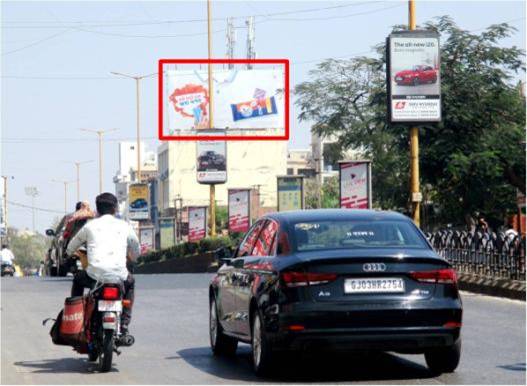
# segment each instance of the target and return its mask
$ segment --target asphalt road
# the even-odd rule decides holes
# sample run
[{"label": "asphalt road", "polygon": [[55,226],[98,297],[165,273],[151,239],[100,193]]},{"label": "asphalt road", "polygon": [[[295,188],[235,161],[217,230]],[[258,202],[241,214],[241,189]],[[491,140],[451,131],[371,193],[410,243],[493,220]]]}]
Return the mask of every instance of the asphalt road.
[{"label": "asphalt road", "polygon": [[270,379],[259,379],[253,375],[250,363],[250,347],[242,344],[235,358],[216,358],[211,355],[208,343],[208,319],[207,286],[211,276],[207,274],[137,275],[136,280],[136,301],[131,329],[136,338],[134,347],[124,348],[122,355],[115,358],[113,371],[105,374],[97,373],[87,358],[74,352],[69,347],[53,345],[48,334],[50,326],[42,327],[42,319],[56,316],[70,288],[71,278],[1,278],[1,384],[202,384],[276,382],[318,382],[413,384],[524,384],[526,380],[526,310],[524,302],[495,298],[467,293],[463,294],[464,307],[463,350],[461,363],[456,373],[433,376],[427,369],[422,355],[379,354],[370,356],[346,354],[335,357],[316,355],[305,357],[289,358],[278,375]]}]

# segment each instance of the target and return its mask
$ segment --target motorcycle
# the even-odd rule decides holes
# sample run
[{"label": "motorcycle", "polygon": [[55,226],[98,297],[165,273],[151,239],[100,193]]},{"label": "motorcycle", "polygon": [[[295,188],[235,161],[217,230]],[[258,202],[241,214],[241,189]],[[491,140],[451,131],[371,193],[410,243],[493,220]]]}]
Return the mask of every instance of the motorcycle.
[{"label": "motorcycle", "polygon": [[89,321],[86,331],[87,346],[88,356],[90,361],[94,362],[98,360],[98,369],[102,372],[107,372],[111,369],[114,351],[118,356],[122,353],[117,349],[121,346],[131,346],[135,340],[133,336],[128,334],[125,335],[121,333],[121,316],[123,307],[131,307],[130,300],[123,299],[124,291],[123,281],[105,282],[97,282],[94,287],[85,296],[86,307],[87,311],[86,316]]},{"label": "motorcycle", "polygon": [[13,277],[15,272],[15,271],[14,267],[10,264],[2,263],[1,266],[1,276],[9,276]]}]

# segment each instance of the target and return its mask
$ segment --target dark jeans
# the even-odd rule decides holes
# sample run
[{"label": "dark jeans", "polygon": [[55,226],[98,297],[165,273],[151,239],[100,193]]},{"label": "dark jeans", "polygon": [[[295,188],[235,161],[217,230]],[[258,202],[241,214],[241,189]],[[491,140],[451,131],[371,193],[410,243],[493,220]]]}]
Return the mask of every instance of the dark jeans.
[{"label": "dark jeans", "polygon": [[[121,325],[126,328],[130,324],[131,318],[132,308],[134,300],[134,294],[135,280],[131,273],[129,273],[127,278],[124,282],[124,287],[125,293],[123,299],[130,300],[130,307],[123,307],[123,311],[121,315]],[[75,274],[72,284],[71,297],[79,296],[83,296],[84,288],[93,288],[96,282],[96,281],[89,276],[85,270],[81,270]]]}]

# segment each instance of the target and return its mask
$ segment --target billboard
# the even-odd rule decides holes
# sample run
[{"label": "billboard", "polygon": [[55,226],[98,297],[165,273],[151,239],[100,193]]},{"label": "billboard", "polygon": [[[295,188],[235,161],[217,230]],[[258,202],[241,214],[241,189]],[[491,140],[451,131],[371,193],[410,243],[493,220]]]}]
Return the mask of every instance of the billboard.
[{"label": "billboard", "polygon": [[160,245],[160,249],[164,249],[169,248],[175,245],[176,241],[175,236],[175,218],[159,218],[159,225]]},{"label": "billboard", "polygon": [[149,219],[149,189],[147,184],[141,184],[131,184],[129,187],[128,199],[129,207],[128,206],[129,218],[132,220],[145,220]]},{"label": "billboard", "polygon": [[432,31],[399,31],[391,34],[387,41],[388,57],[387,74],[388,104],[389,118],[392,123],[401,122],[414,123],[437,122],[441,120],[440,63],[439,35]]},{"label": "billboard", "polygon": [[197,141],[196,150],[197,159],[196,160],[197,164],[196,168],[197,172],[197,183],[210,184],[224,183],[227,181],[226,148],[226,141]]},{"label": "billboard", "polygon": [[250,225],[250,199],[251,189],[228,189],[228,228],[230,232],[248,232]]},{"label": "billboard", "polygon": [[356,209],[371,209],[371,161],[344,161],[339,163],[340,206],[341,208]]},{"label": "billboard", "polygon": [[[213,74],[214,81],[213,116],[214,127],[225,129],[259,129],[284,128],[284,121],[285,100],[283,91],[284,87],[284,68],[267,68],[265,69],[214,69]],[[210,106],[210,99],[208,87],[208,71],[207,67],[199,70],[167,70],[168,84],[167,127],[164,128],[164,134],[171,136],[209,128]]]},{"label": "billboard", "polygon": [[284,176],[282,177],[277,177],[277,210],[279,211],[296,210],[303,209],[304,205],[303,192],[303,176]]},{"label": "billboard", "polygon": [[188,234],[188,242],[196,242],[202,239],[206,236],[207,226],[207,207],[188,207],[188,224],[189,229]]},{"label": "billboard", "polygon": [[141,254],[144,254],[155,249],[154,240],[154,227],[152,226],[141,226],[139,229],[139,238]]}]

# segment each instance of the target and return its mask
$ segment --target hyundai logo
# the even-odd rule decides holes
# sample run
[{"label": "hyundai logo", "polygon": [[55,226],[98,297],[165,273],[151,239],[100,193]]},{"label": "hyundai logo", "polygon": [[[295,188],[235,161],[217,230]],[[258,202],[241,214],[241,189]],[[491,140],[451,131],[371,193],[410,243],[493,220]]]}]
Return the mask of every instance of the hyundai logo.
[{"label": "hyundai logo", "polygon": [[363,271],[368,272],[381,272],[386,270],[386,264],[382,263],[367,263],[363,264]]}]

